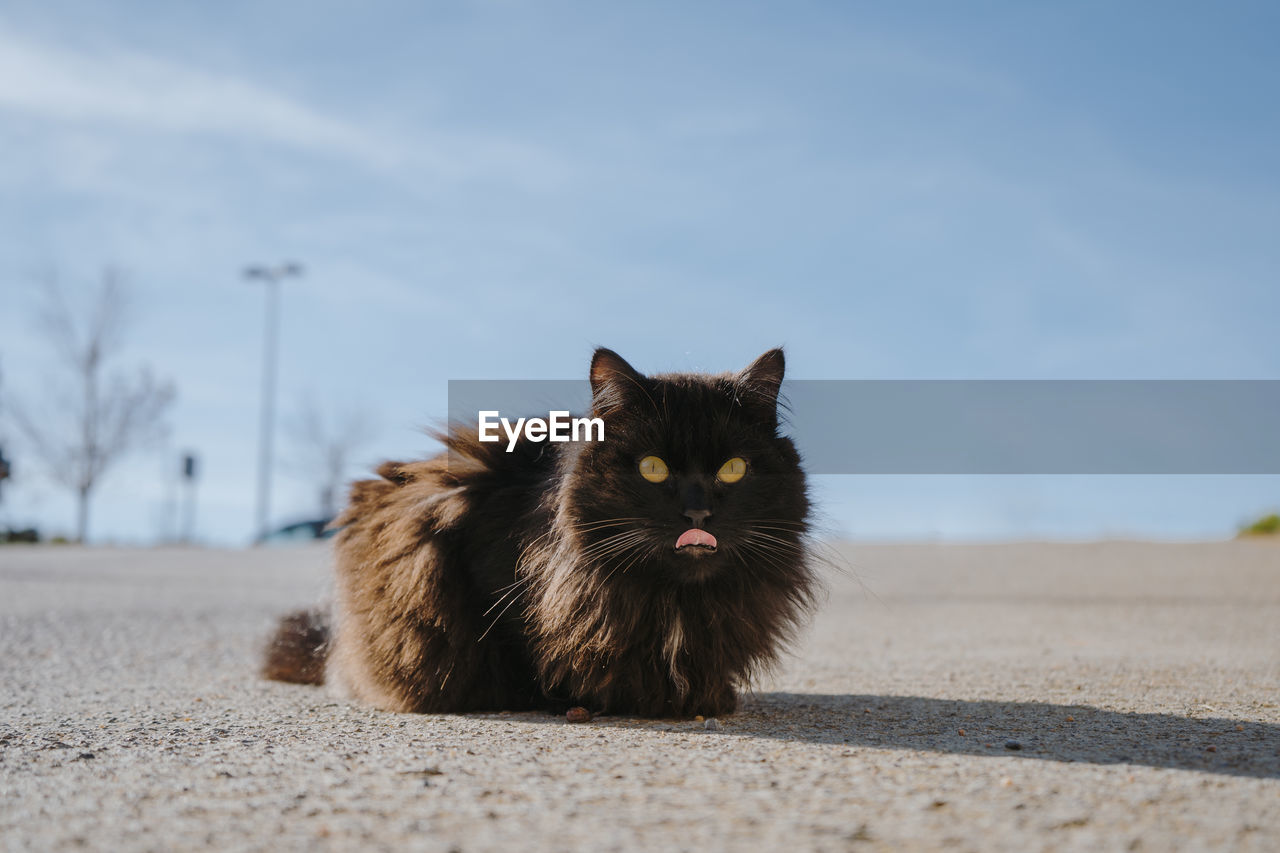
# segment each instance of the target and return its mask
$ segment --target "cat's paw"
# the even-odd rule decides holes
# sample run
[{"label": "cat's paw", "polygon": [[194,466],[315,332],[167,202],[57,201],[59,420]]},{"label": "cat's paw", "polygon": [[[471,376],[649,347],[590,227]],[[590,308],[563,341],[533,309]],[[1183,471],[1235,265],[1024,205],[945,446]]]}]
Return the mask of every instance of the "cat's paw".
[{"label": "cat's paw", "polygon": [[730,715],[736,710],[738,702],[737,691],[731,686],[726,686],[716,690],[708,697],[697,705],[693,714],[709,718]]}]

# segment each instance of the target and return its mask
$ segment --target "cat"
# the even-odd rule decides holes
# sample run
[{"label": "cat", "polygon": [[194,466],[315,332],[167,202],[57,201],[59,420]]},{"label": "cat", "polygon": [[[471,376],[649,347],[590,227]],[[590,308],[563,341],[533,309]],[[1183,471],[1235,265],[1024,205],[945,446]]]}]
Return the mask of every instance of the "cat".
[{"label": "cat", "polygon": [[286,617],[269,647],[263,675],[285,681],[334,683],[346,696],[394,712],[441,712],[583,708],[593,712],[659,717],[722,716],[736,709],[738,690],[771,665],[815,603],[819,586],[808,555],[810,500],[799,454],[790,439],[779,434],[778,396],[786,365],[780,348],[766,352],[740,373],[642,375],[615,352],[600,347],[590,361],[591,411],[605,422],[604,440],[567,443],[481,443],[475,431],[458,428],[439,436],[447,451],[427,461],[383,463],[376,479],[353,483],[348,506],[336,520],[336,631],[329,631],[324,613],[302,612]]}]

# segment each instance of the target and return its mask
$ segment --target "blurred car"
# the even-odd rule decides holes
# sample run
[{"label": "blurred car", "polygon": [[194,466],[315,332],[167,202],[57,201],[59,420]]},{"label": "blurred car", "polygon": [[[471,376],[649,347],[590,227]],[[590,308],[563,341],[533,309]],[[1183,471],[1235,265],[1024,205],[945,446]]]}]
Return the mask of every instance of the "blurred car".
[{"label": "blurred car", "polygon": [[258,540],[257,544],[269,546],[285,546],[306,544],[331,537],[337,532],[337,528],[329,528],[332,518],[322,518],[294,522],[281,527],[271,532]]},{"label": "blurred car", "polygon": [[38,543],[41,541],[39,533],[35,528],[26,528],[22,529],[8,528],[0,528],[0,543]]}]

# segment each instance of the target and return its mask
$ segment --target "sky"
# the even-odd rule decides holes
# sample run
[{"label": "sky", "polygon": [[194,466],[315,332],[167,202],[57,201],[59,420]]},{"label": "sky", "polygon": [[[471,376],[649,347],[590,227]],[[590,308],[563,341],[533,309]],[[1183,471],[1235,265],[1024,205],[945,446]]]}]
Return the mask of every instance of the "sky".
[{"label": "sky", "polygon": [[[300,261],[307,274],[283,284],[279,392],[282,425],[309,399],[336,419],[358,411],[371,424],[350,475],[382,459],[432,452],[423,430],[445,414],[448,379],[583,377],[593,346],[611,346],[642,370],[738,369],[770,346],[786,345],[789,376],[808,379],[1280,379],[1280,239],[1280,52],[1280,7],[1267,3],[522,3],[110,3],[10,0],[0,10],[0,438],[15,467],[0,504],[0,523],[69,532],[75,515],[71,497],[46,478],[5,410],[42,407],[59,371],[32,319],[39,277],[54,269],[68,287],[90,288],[106,265],[126,271],[134,319],[118,367],[146,365],[178,386],[167,442],[109,471],[94,501],[93,541],[148,542],[171,530],[174,458],[188,448],[200,454],[196,535],[210,544],[240,544],[252,536],[263,321],[263,287],[240,277],[246,264]],[[815,478],[827,531],[864,538],[1229,537],[1240,522],[1280,505],[1280,477],[842,477]],[[314,515],[314,478],[289,449],[283,425],[272,518],[279,523]]]}]

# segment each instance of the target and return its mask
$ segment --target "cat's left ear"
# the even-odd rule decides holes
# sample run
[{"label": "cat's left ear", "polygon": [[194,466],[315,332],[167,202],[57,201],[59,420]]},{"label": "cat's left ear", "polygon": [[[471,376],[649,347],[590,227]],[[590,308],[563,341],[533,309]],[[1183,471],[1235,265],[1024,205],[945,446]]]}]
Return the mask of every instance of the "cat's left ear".
[{"label": "cat's left ear", "polygon": [[590,382],[592,390],[592,406],[594,414],[601,416],[621,408],[632,398],[639,393],[645,393],[645,377],[633,368],[629,363],[614,351],[602,347],[595,350],[590,369]]},{"label": "cat's left ear", "polygon": [[776,412],[777,399],[785,370],[785,359],[782,349],[776,348],[768,351],[759,357],[750,365],[738,374],[738,382],[747,393],[748,399],[756,405],[765,407]]}]

